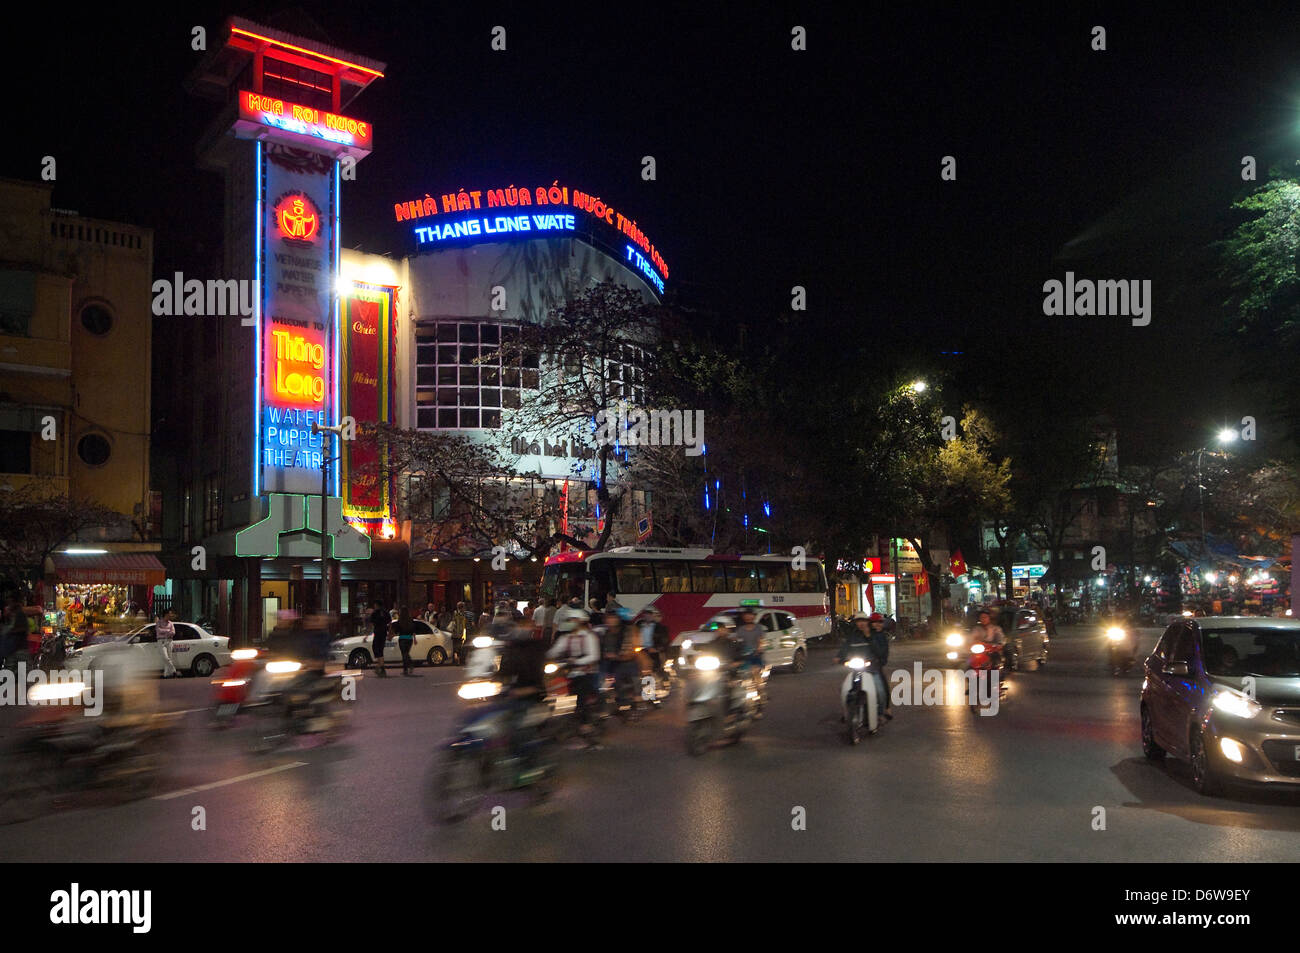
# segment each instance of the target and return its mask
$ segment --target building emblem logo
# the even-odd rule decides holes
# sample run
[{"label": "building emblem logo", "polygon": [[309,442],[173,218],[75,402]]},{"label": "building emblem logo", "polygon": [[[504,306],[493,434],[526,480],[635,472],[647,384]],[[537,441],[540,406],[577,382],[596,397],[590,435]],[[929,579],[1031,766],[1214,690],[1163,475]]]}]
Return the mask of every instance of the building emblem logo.
[{"label": "building emblem logo", "polygon": [[287,193],[278,200],[274,209],[276,223],[282,237],[287,241],[304,244],[313,243],[320,229],[320,213],[314,202],[304,193]]}]

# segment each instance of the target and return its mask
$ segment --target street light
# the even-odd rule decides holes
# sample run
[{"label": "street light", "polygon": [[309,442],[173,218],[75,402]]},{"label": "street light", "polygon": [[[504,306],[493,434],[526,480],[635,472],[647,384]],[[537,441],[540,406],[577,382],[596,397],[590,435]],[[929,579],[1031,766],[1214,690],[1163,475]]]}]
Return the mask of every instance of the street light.
[{"label": "street light", "polygon": [[[1202,447],[1197,450],[1197,472],[1199,504],[1203,553],[1208,554],[1205,525],[1202,473],[1202,456],[1207,448]],[[1227,443],[1237,439],[1237,433],[1230,428],[1225,428],[1216,435],[1218,443]]]},{"label": "street light", "polygon": [[[335,460],[329,456],[328,438],[322,437],[322,469],[320,529],[321,549],[321,583],[320,604],[322,613],[328,614],[330,610],[329,591],[330,572],[327,527],[327,507],[329,464]],[[341,438],[342,425],[329,426],[313,423],[310,430],[314,433],[329,433]]]}]

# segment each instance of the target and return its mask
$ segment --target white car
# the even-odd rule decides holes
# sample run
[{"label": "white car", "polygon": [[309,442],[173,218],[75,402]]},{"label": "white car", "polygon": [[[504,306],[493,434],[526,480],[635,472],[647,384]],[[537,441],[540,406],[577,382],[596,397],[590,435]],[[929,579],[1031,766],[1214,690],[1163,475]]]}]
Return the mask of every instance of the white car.
[{"label": "white car", "polygon": [[[804,671],[807,661],[807,644],[803,631],[794,615],[783,610],[760,607],[753,607],[757,624],[765,630],[763,645],[763,658],[765,665],[771,668],[786,667],[797,673]],[[694,645],[710,641],[718,624],[740,625],[741,609],[728,609],[714,616],[698,631],[683,633],[674,640],[670,656],[677,654],[673,649],[680,651],[684,641],[690,639]]]},{"label": "white car", "polygon": [[[423,662],[429,665],[444,665],[452,656],[452,634],[421,620],[414,620],[415,636],[410,658],[416,663]],[[374,661],[372,653],[372,635],[357,635],[333,641],[330,647],[330,661],[345,663],[350,668],[357,669],[369,667]],[[401,654],[396,636],[391,630],[384,649],[384,663],[401,663]]]},{"label": "white car", "polygon": [[[180,674],[207,677],[218,668],[228,665],[232,662],[228,637],[218,636],[193,623],[174,622],[175,634],[172,646],[173,663]],[[155,624],[151,623],[113,641],[94,643],[68,653],[66,665],[70,668],[86,668],[93,658],[108,646],[127,645],[134,647],[141,655],[140,668],[145,671],[156,671],[160,674],[166,669],[161,649],[156,640]]]}]

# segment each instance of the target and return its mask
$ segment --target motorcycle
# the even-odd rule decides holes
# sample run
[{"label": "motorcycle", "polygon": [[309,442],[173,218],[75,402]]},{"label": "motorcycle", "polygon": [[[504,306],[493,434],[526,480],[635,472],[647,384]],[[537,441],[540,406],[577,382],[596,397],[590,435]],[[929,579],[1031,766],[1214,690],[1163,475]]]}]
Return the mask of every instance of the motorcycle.
[{"label": "motorcycle", "polygon": [[161,773],[167,736],[173,731],[180,714],[136,711],[88,719],[78,705],[66,703],[82,695],[88,684],[78,681],[34,685],[28,692],[29,702],[41,702],[18,725],[15,739],[0,762],[0,825],[32,819],[61,797],[92,789],[111,789],[130,798],[141,797],[151,790]]},{"label": "motorcycle", "polygon": [[[1004,648],[975,641],[970,645],[970,654],[966,668],[967,672],[985,673],[984,677],[991,678],[996,675],[999,695],[999,705],[1006,696],[1009,688],[1008,675],[1008,666]],[[975,680],[968,679],[968,689],[971,693],[970,705],[971,711],[977,711],[982,707],[979,701]]]},{"label": "motorcycle", "polygon": [[570,672],[571,666],[564,662],[548,662],[544,670],[547,679],[547,691],[546,700],[555,723],[556,738],[562,742],[571,741],[575,735],[581,735],[591,743],[598,743],[605,733],[609,716],[609,707],[603,701],[599,694],[586,712],[579,711],[577,694],[573,691]]},{"label": "motorcycle", "polygon": [[879,729],[879,703],[877,686],[871,661],[860,656],[853,656],[846,659],[843,663],[848,669],[841,691],[847,740],[850,745],[857,745],[863,737],[863,728],[870,735],[875,735]]},{"label": "motorcycle", "polygon": [[717,655],[701,652],[696,654],[690,668],[682,670],[685,680],[688,754],[700,755],[713,740],[722,738],[733,744],[738,743],[757,717],[762,696],[762,675],[745,677],[738,672],[732,673]]},{"label": "motorcycle", "polygon": [[214,728],[225,728],[232,724],[236,715],[249,699],[251,686],[267,663],[259,649],[245,648],[232,651],[232,662],[224,675],[212,679],[214,707],[215,712],[212,724]]},{"label": "motorcycle", "polygon": [[35,659],[35,667],[46,672],[62,668],[66,660],[67,654],[67,639],[69,635],[65,630],[60,630],[52,634],[44,637],[41,641],[40,648]]},{"label": "motorcycle", "polygon": [[306,670],[301,662],[282,659],[267,661],[251,681],[249,693],[242,706],[251,716],[248,727],[250,749],[256,753],[267,753],[301,737],[317,735],[325,744],[338,740],[351,724],[352,706],[344,699],[343,678],[357,678],[356,672],[346,671],[325,674]]},{"label": "motorcycle", "polygon": [[432,767],[425,784],[426,810],[432,822],[456,823],[478,810],[489,793],[529,788],[536,803],[549,798],[558,785],[560,763],[557,724],[547,703],[530,703],[521,712],[495,702],[501,697],[502,685],[498,681],[474,680],[463,684],[458,694],[467,700],[493,703],[474,707]]},{"label": "motorcycle", "polygon": [[1125,677],[1136,662],[1136,640],[1132,638],[1130,632],[1120,626],[1112,626],[1106,630],[1108,645],[1109,668],[1114,677]]}]

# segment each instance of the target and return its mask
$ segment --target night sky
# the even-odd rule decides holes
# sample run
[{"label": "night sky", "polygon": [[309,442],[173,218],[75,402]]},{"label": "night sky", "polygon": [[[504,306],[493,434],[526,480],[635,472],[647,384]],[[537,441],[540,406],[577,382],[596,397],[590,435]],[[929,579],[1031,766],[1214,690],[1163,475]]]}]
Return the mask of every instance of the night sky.
[{"label": "night sky", "polygon": [[[871,373],[882,355],[934,366],[943,350],[964,350],[960,373],[1016,393],[1017,365],[1030,361],[1058,396],[1093,388],[1121,427],[1121,456],[1159,438],[1193,449],[1221,424],[1257,410],[1259,395],[1238,382],[1242,357],[1216,334],[1222,314],[1180,283],[1199,266],[1177,251],[1221,236],[1227,205],[1241,190],[1240,157],[1256,154],[1261,170],[1300,155],[1300,12],[1283,3],[1150,13],[1128,3],[883,8],[806,4],[722,14],[660,5],[386,4],[301,4],[333,44],[388,63],[387,73],[345,111],[374,122],[376,149],[344,187],[344,243],[370,251],[408,252],[410,231],[393,220],[392,203],[428,193],[560,180],[626,209],[663,252],[683,302],[742,318],[757,333],[789,305],[791,285],[807,286],[809,331]],[[292,7],[251,2],[239,6],[113,7],[73,16],[49,4],[27,32],[11,38],[20,92],[0,175],[35,180],[43,154],[59,159],[54,205],[156,229],[156,272],[203,271],[219,258],[221,181],[195,168],[194,146],[217,105],[187,96],[181,82],[199,56],[188,45],[193,24],[216,28],[232,12],[262,22]],[[1044,317],[1042,284],[1071,268],[1084,278],[1152,278],[1156,283],[1152,324],[1134,329],[1125,318]],[[791,51],[789,30],[798,23],[808,30],[808,52]],[[940,159],[957,158],[957,182],[940,181]],[[507,28],[507,52],[490,50],[491,27]],[[641,156],[657,159],[658,181],[641,181]],[[1090,50],[1092,26],[1107,28],[1107,51]],[[1043,394],[1019,394],[1031,415]]]}]

